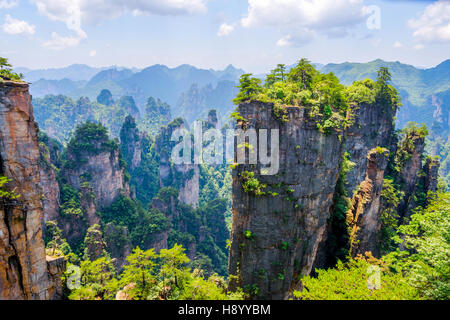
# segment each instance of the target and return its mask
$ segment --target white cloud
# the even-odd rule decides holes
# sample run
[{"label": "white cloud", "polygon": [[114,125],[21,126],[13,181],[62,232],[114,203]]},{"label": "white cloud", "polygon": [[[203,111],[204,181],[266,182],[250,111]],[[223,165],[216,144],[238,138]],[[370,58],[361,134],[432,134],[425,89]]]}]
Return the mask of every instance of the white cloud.
[{"label": "white cloud", "polygon": [[96,50],[92,50],[89,52],[89,56],[91,57],[95,57],[97,54]]},{"label": "white cloud", "polygon": [[69,17],[76,19],[80,19],[84,22],[98,22],[104,20],[118,17],[127,12],[137,15],[145,14],[166,15],[178,15],[202,13],[206,11],[205,0],[112,0],[31,0],[38,8],[40,13],[54,20],[65,20]]},{"label": "white cloud", "polygon": [[224,23],[220,25],[217,35],[220,37],[229,35],[234,30],[234,26],[232,25],[226,24],[228,23]]},{"label": "white cloud", "polygon": [[5,32],[12,35],[22,34],[26,34],[31,35],[35,33],[35,26],[31,25],[25,21],[12,18],[10,15],[6,15],[6,19],[5,22],[2,27],[4,32]]},{"label": "white cloud", "polygon": [[[301,45],[307,39],[314,35],[323,34],[329,37],[343,37],[347,35],[350,27],[361,24],[369,13],[363,3],[363,0],[248,0],[249,6],[247,16],[241,20],[241,26],[246,27],[269,26],[280,28],[286,34],[278,41],[277,45],[281,46],[292,45]],[[306,32],[306,36],[301,34]]]},{"label": "white cloud", "polygon": [[420,50],[424,49],[424,45],[422,44],[418,44],[412,47],[414,48],[412,49],[416,50]]},{"label": "white cloud", "polygon": [[59,33],[53,32],[51,36],[51,40],[49,40],[43,43],[42,46],[49,49],[54,50],[61,50],[69,47],[73,47],[78,45],[83,39],[83,38],[77,36],[75,37],[63,37],[58,34]]},{"label": "white cloud", "polygon": [[314,30],[306,29],[308,28],[303,28],[303,29],[294,33],[283,36],[283,37],[276,42],[277,46],[282,47],[290,46],[291,47],[299,47],[303,46],[308,43],[316,37],[316,33]]},{"label": "white cloud", "polygon": [[431,43],[432,42],[443,42],[450,41],[450,2],[447,0],[441,0],[427,6],[419,18],[408,20],[408,26],[415,30],[413,33],[414,38],[419,41]]},{"label": "white cloud", "polygon": [[9,9],[18,5],[18,1],[16,0],[0,0],[0,9]]},{"label": "white cloud", "polygon": [[404,46],[402,42],[398,41],[395,41],[394,45],[392,46],[395,48],[402,48]]},{"label": "white cloud", "polygon": [[202,13],[206,11],[205,0],[104,0],[31,0],[37,7],[40,14],[47,16],[50,20],[59,21],[65,23],[68,29],[75,32],[76,36],[68,37],[61,37],[58,33],[53,33],[51,40],[43,44],[45,47],[62,49],[60,48],[77,45],[83,40],[87,38],[87,35],[82,28],[82,23],[98,23],[104,20],[116,18],[125,13],[129,12],[134,15],[150,14],[161,15],[177,15]]}]

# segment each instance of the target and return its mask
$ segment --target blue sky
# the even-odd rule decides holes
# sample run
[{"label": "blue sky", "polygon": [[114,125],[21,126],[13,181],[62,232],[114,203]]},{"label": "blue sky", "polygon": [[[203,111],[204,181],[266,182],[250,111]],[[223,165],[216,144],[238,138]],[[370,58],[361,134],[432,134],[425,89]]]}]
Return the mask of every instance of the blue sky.
[{"label": "blue sky", "polygon": [[255,73],[265,72],[278,63],[291,64],[303,56],[317,63],[367,62],[378,58],[426,67],[434,66],[450,57],[450,1],[399,1],[339,0],[119,0],[0,0],[0,56],[6,56],[16,66],[35,68],[61,67],[76,63],[82,63],[94,66],[104,66],[117,65],[131,67],[144,67],[159,63],[173,67],[185,63],[204,68],[223,69],[229,64]]}]

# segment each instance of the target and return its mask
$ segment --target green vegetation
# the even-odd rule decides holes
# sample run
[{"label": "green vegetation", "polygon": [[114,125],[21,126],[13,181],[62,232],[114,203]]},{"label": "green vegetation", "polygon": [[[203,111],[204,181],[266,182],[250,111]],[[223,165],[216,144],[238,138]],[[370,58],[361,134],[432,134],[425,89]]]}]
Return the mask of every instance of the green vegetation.
[{"label": "green vegetation", "polygon": [[129,300],[238,300],[243,299],[243,292],[227,293],[226,280],[214,274],[205,280],[201,270],[188,268],[189,259],[184,252],[186,250],[181,246],[176,244],[170,249],[162,249],[158,255],[153,249],[144,251],[137,246],[127,258],[127,262],[122,273],[118,275],[109,257],[103,257],[94,261],[86,260],[81,263],[81,287],[74,290],[70,293],[69,298],[75,300],[116,299],[116,296]]},{"label": "green vegetation", "polygon": [[262,196],[266,194],[266,193],[262,191],[268,186],[264,184],[262,184],[256,177],[255,179],[255,174],[254,172],[244,171],[241,176],[243,181],[242,185],[244,192],[251,194],[255,196]]},{"label": "green vegetation", "polygon": [[24,75],[15,73],[12,69],[12,65],[8,63],[8,59],[3,57],[0,57],[0,81],[5,80],[22,81]]},{"label": "green vegetation", "polygon": [[[294,297],[305,300],[414,300],[419,299],[418,292],[410,285],[405,277],[400,273],[394,273],[390,272],[383,261],[372,258],[367,259],[361,257],[356,259],[352,259],[347,263],[338,262],[336,269],[322,270],[317,270],[318,276],[315,278],[308,276],[301,279],[304,287],[303,292],[294,291]],[[378,267],[380,271],[379,283],[377,283],[378,279],[374,278],[373,288],[371,289],[367,281],[371,274],[371,269],[375,277]]]},{"label": "green vegetation", "polygon": [[348,112],[350,103],[377,103],[395,110],[399,105],[400,98],[396,90],[389,83],[392,77],[387,69],[383,67],[379,69],[376,83],[371,80],[358,81],[348,88],[342,85],[333,73],[323,74],[318,71],[305,59],[301,59],[297,65],[287,73],[284,65],[278,65],[267,77],[263,87],[261,81],[250,74],[242,74],[239,87],[240,91],[234,100],[234,104],[255,100],[274,104],[274,115],[282,121],[287,121],[286,107],[293,106],[308,108],[308,116],[316,121],[317,129],[327,134],[334,130],[342,130],[351,122]]},{"label": "green vegetation", "polygon": [[6,186],[7,183],[11,181],[11,180],[6,178],[6,177],[0,175],[0,199],[11,200],[15,200],[20,198],[20,195],[18,194],[13,190],[12,191],[7,189]]},{"label": "green vegetation", "polygon": [[350,247],[347,220],[347,212],[350,207],[351,203],[349,196],[346,189],[347,179],[347,175],[355,165],[354,163],[350,161],[350,155],[346,152],[343,158],[335,191],[333,203],[334,203],[330,224],[332,232],[329,236],[327,240],[328,255],[334,258],[330,261],[330,265],[334,266],[338,260],[345,261],[348,257]]},{"label": "green vegetation", "polygon": [[398,250],[388,255],[391,263],[391,268],[398,272],[406,274],[412,286],[417,289],[421,296],[426,299],[431,299],[450,300],[450,294],[450,250],[450,193],[438,193],[432,200],[426,209],[418,209],[416,213],[412,215],[409,224],[400,226],[399,229],[399,235],[396,239],[397,243],[403,243],[407,250],[403,251]]}]

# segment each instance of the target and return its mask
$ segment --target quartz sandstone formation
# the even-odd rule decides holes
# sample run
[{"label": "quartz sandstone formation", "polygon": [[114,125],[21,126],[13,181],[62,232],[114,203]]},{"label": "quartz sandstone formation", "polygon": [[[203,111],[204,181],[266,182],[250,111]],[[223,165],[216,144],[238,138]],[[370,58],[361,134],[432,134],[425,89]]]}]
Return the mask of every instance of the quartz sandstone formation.
[{"label": "quartz sandstone formation", "polygon": [[156,139],[156,150],[160,157],[160,163],[159,167],[160,175],[160,187],[166,187],[171,186],[177,188],[179,191],[179,200],[184,203],[193,206],[194,208],[198,206],[199,198],[199,186],[200,170],[198,164],[173,164],[170,159],[173,147],[177,144],[171,140],[173,132],[177,129],[187,129],[185,122],[180,118],[173,121],[166,126],[161,128],[161,132]]},{"label": "quartz sandstone formation", "polygon": [[370,151],[367,157],[367,171],[365,180],[360,184],[359,188],[355,191],[350,208],[347,214],[347,220],[350,233],[350,252],[353,257],[370,251],[373,255],[378,256],[378,243],[377,239],[378,233],[381,227],[381,193],[383,184],[384,174],[388,161],[389,152],[386,149],[378,148]]},{"label": "quartz sandstone formation", "polygon": [[[280,167],[277,175],[260,175],[260,165],[239,165],[233,169],[233,222],[229,263],[229,273],[232,280],[230,284],[231,288],[241,286],[255,298],[264,299],[284,299],[289,298],[293,290],[301,288],[300,277],[311,273],[320,245],[324,241],[335,189],[343,154],[342,133],[334,132],[326,136],[317,129],[315,119],[310,119],[305,108],[295,107],[286,108],[288,121],[281,121],[274,116],[272,105],[260,102],[242,103],[238,109],[240,116],[248,120],[237,124],[237,129],[241,128],[246,130],[253,129],[257,132],[261,129],[279,129],[280,143],[279,147]],[[255,173],[255,177],[265,186],[260,195],[245,192],[243,188],[243,176],[250,171]]]},{"label": "quartz sandstone formation", "polygon": [[98,208],[110,206],[117,197],[122,193],[129,196],[129,186],[124,177],[124,168],[122,168],[119,162],[119,150],[117,149],[110,152],[109,151],[105,151],[98,154],[86,154],[84,158],[86,161],[76,168],[64,169],[63,175],[71,186],[79,190],[82,188],[83,178],[84,175],[90,175],[91,178],[89,184],[95,197]]},{"label": "quartz sandstone formation", "polygon": [[40,158],[39,164],[40,174],[40,185],[42,189],[43,197],[42,201],[44,214],[44,223],[51,220],[57,220],[59,215],[60,199],[60,192],[58,183],[57,179],[57,175],[53,165],[50,160],[50,155],[46,146],[41,143],[39,146]]},{"label": "quartz sandstone formation", "polygon": [[350,156],[349,160],[353,162],[354,166],[351,171],[347,174],[347,193],[350,198],[355,190],[365,178],[367,174],[369,151],[377,147],[391,148],[395,126],[394,122],[395,110],[375,103],[372,104],[362,103],[351,107],[354,116],[353,123],[346,131],[345,147]]},{"label": "quartz sandstone formation", "polygon": [[392,148],[395,127],[394,120],[396,109],[375,103],[370,104],[364,103],[350,106],[353,117],[353,123],[346,131],[345,147],[350,157],[349,159],[353,164],[353,168],[347,173],[346,180],[347,196],[351,199],[352,204],[348,214],[350,235],[350,248],[352,255],[363,254],[367,251],[371,251],[373,255],[378,255],[377,241],[377,234],[381,227],[381,217],[382,209],[380,203],[384,174],[388,164],[388,149]]},{"label": "quartz sandstone formation", "polygon": [[42,237],[42,229],[43,209],[41,200],[42,192],[40,187],[39,154],[37,135],[37,126],[34,120],[31,98],[28,91],[28,84],[19,82],[0,81],[0,175],[5,176],[11,180],[7,186],[9,190],[13,190],[21,196],[16,200],[1,199],[0,208],[0,299],[53,299],[58,298],[56,292],[60,292],[60,283],[55,279],[59,272],[51,273],[54,269],[52,264],[47,265],[44,243]]}]

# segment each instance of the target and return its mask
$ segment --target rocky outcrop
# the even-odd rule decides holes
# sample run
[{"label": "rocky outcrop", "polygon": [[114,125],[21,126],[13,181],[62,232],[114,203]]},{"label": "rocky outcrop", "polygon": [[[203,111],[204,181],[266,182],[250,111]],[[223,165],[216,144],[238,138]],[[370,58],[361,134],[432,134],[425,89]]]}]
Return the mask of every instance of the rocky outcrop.
[{"label": "rocky outcrop", "polygon": [[59,185],[57,179],[56,169],[50,160],[50,155],[48,149],[46,145],[41,142],[39,146],[40,157],[39,161],[40,179],[40,185],[42,189],[42,193],[43,195],[42,199],[43,209],[44,214],[43,217],[43,223],[52,220],[57,220],[59,215],[60,201],[60,194]]},{"label": "rocky outcrop", "polygon": [[97,213],[97,208],[96,195],[94,190],[90,184],[81,184],[81,191],[80,204],[84,214],[85,219],[86,218],[88,225],[92,226],[95,225],[100,224],[100,218]]},{"label": "rocky outcrop", "polygon": [[47,256],[46,258],[49,275],[49,286],[48,290],[50,299],[53,300],[61,300],[65,298],[63,287],[62,278],[63,274],[66,270],[67,264],[65,257],[53,257]]},{"label": "rocky outcrop", "polygon": [[142,158],[142,134],[140,134],[137,128],[135,120],[132,116],[128,115],[125,119],[124,123],[120,132],[120,137],[122,152],[125,160],[129,163],[129,167],[130,171],[135,170],[140,165]]},{"label": "rocky outcrop", "polygon": [[125,179],[124,173],[125,169],[121,164],[119,160],[119,150],[117,148],[111,151],[107,150],[97,153],[93,153],[85,152],[81,157],[83,161],[75,160],[75,156],[68,152],[69,159],[73,159],[77,165],[72,168],[64,168],[62,175],[70,185],[79,190],[81,190],[83,183],[87,182],[92,189],[96,202],[98,208],[110,206],[121,192],[129,197],[129,187],[128,183]]},{"label": "rocky outcrop", "polygon": [[[261,129],[279,129],[279,159],[280,167],[277,175],[260,175],[261,165],[240,164],[233,169],[233,218],[229,264],[229,275],[234,280],[230,282],[231,289],[240,286],[255,298],[270,299],[284,299],[289,298],[293,290],[301,288],[300,277],[311,273],[320,245],[324,240],[332,202],[343,154],[342,133],[333,132],[327,136],[317,129],[316,122],[309,118],[307,109],[299,107],[286,107],[287,121],[282,121],[275,117],[272,105],[259,102],[243,103],[238,108],[239,113],[246,121],[238,123],[237,129],[255,129],[257,133]],[[252,180],[246,187],[247,193],[244,186],[252,175],[258,181]],[[260,190],[255,190],[254,185],[259,185]]]},{"label": "rocky outcrop", "polygon": [[171,154],[173,149],[176,144],[171,138],[173,133],[176,129],[187,129],[187,126],[182,118],[177,118],[166,126],[161,128],[161,132],[156,139],[156,151],[159,155],[160,161],[159,167],[160,187],[173,187],[179,190],[179,200],[184,203],[193,206],[194,208],[198,206],[199,196],[199,181],[200,173],[199,166],[193,163],[189,164],[173,164],[171,161]]},{"label": "rocky outcrop", "polygon": [[94,261],[98,259],[106,254],[106,243],[104,242],[102,232],[98,224],[93,224],[87,231],[85,241],[86,247],[85,254],[85,258]]},{"label": "rocky outcrop", "polygon": [[365,180],[367,173],[369,151],[377,147],[382,147],[390,149],[392,143],[395,126],[394,122],[395,110],[375,103],[372,104],[362,103],[351,107],[352,114],[354,115],[353,124],[347,129],[345,145],[346,149],[350,156],[349,160],[354,163],[354,168],[346,175],[347,185],[346,187],[348,196],[352,198],[354,190]]},{"label": "rocky outcrop", "polygon": [[136,105],[134,100],[133,97],[129,96],[123,96],[118,102],[118,104],[121,108],[125,110],[127,114],[132,116],[134,119],[139,118],[140,114],[139,115],[139,110]]},{"label": "rocky outcrop", "polygon": [[410,203],[413,201],[413,197],[419,177],[419,173],[422,168],[422,162],[425,145],[425,136],[420,134],[414,130],[409,130],[404,136],[397,149],[397,152],[395,160],[395,164],[398,168],[398,172],[396,172],[396,183],[401,186],[401,189],[404,195],[397,208],[400,224],[401,224],[407,221],[412,213],[410,209],[411,207]]},{"label": "rocky outcrop", "polygon": [[350,252],[353,257],[370,251],[374,256],[378,256],[379,252],[378,243],[378,233],[381,227],[381,193],[383,185],[384,173],[388,163],[389,154],[388,149],[378,148],[370,151],[367,160],[367,173],[365,179],[356,190],[352,200],[351,206],[347,214],[347,220],[350,238]]},{"label": "rocky outcrop", "polygon": [[423,181],[424,188],[424,192],[426,195],[429,191],[434,193],[438,190],[437,189],[439,174],[440,162],[439,158],[435,158],[427,157],[425,164],[423,167],[424,175],[424,183]]},{"label": "rocky outcrop", "polygon": [[0,81],[0,175],[5,176],[11,180],[6,186],[20,196],[16,201],[9,198],[0,198],[0,299],[51,299],[53,291],[49,291],[50,281],[46,258],[44,243],[42,237],[42,229],[43,209],[41,199],[42,192],[39,183],[40,179],[39,166],[39,153],[37,131],[37,126],[34,120],[31,98],[28,92],[28,84],[8,81]]},{"label": "rocky outcrop", "polygon": [[[126,261],[127,256],[131,254],[132,250],[132,246],[129,237],[128,229],[125,227],[117,226],[112,223],[108,223],[105,227],[104,233],[104,237],[108,250],[111,254],[112,257],[114,257],[113,262],[117,270],[120,272],[122,268]],[[119,239],[119,241],[116,240]]]}]

